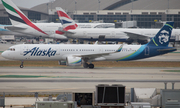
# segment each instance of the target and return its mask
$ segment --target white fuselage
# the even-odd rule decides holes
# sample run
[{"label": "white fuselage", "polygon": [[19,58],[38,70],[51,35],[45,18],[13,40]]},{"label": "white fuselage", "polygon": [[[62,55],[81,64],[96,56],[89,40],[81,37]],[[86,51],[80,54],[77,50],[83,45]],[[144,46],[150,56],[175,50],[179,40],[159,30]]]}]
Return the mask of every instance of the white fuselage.
[{"label": "white fuselage", "polygon": [[[108,60],[106,61],[113,60],[120,60],[120,59],[129,55],[137,51],[141,52],[141,49],[138,49],[143,46],[141,45],[124,45],[122,51],[120,52],[113,53],[119,48],[120,44],[116,45],[96,45],[82,44],[84,45],[78,44],[80,45],[74,44],[33,44],[22,44],[18,45],[15,45],[11,47],[7,50],[2,53],[2,56],[8,59],[19,60],[23,61],[30,60],[57,60],[55,61],[62,60],[66,60],[67,57],[72,56],[76,56],[86,54],[92,55],[95,54],[99,54],[108,53],[112,52],[112,53],[112,54],[96,57],[90,61],[101,61]],[[28,51],[31,51],[28,53],[24,53]]]},{"label": "white fuselage", "polygon": [[[159,30],[160,29],[139,29],[133,28],[135,29],[125,28],[98,28],[94,29],[96,28],[84,29],[78,28],[74,30],[68,30],[73,33],[75,34],[66,33],[65,35],[70,38],[86,39],[88,40],[95,39],[97,40],[101,37],[99,36],[104,36],[105,40],[109,40],[113,39],[118,41],[119,40],[130,39],[128,38],[133,39],[135,39],[146,40],[155,36]],[[180,29],[173,29],[172,33],[172,37],[175,36],[180,36]],[[142,35],[144,37],[139,37],[135,36],[133,37],[128,35],[126,32],[130,32],[130,33]]]},{"label": "white fuselage", "polygon": [[[21,27],[25,29],[16,29],[10,28],[8,29],[12,31],[0,31],[0,34],[13,34],[22,36],[23,35],[27,35],[35,37],[39,36],[38,37],[52,38],[61,39],[67,39],[67,37],[63,35],[55,33],[57,32],[55,31],[62,27],[61,23],[32,23],[35,25],[41,30],[44,32],[41,32],[33,28],[28,25],[23,24],[15,25],[17,27]],[[96,28],[107,27],[105,28],[109,27],[113,27],[114,24],[112,23],[106,23],[108,24],[104,23],[76,23],[78,24],[78,28]],[[6,26],[8,25],[3,25]],[[13,31],[15,32],[12,32]]]},{"label": "white fuselage", "polygon": [[23,29],[18,29],[8,28],[9,30],[20,33],[30,35],[34,37],[41,37],[48,38],[63,39],[67,39],[67,37],[63,35],[58,34],[57,35],[56,30],[58,30],[59,26],[60,27],[62,26],[57,23],[32,23],[37,27],[39,27],[37,28],[41,30],[42,31],[37,30],[37,29],[33,28],[28,25],[23,24],[15,25],[15,27],[19,27]]}]

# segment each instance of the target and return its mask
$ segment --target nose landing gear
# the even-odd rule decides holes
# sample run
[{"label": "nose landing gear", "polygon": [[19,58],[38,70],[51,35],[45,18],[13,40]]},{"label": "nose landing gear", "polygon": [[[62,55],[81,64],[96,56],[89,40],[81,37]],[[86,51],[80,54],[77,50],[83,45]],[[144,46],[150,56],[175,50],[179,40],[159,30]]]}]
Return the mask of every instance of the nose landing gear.
[{"label": "nose landing gear", "polygon": [[21,61],[20,69],[21,68],[25,67],[23,65],[23,61]]}]

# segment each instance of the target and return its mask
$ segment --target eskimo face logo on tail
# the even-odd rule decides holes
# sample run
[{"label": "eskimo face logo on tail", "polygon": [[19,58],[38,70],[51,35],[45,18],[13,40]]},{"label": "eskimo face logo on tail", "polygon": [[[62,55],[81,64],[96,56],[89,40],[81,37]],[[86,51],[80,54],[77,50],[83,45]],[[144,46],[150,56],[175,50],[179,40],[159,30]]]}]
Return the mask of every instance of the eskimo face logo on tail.
[{"label": "eskimo face logo on tail", "polygon": [[24,51],[23,54],[24,52],[24,56],[25,56],[30,53],[32,57],[33,56],[49,56],[47,57],[55,56],[55,55],[57,51],[56,50],[52,50],[50,47],[48,50],[46,49],[41,50],[43,49],[39,49],[39,47],[35,47],[33,48],[32,49],[28,51]]},{"label": "eskimo face logo on tail", "polygon": [[162,45],[163,44],[169,41],[169,32],[165,30],[164,30],[162,31],[161,32],[159,37],[159,41]]}]

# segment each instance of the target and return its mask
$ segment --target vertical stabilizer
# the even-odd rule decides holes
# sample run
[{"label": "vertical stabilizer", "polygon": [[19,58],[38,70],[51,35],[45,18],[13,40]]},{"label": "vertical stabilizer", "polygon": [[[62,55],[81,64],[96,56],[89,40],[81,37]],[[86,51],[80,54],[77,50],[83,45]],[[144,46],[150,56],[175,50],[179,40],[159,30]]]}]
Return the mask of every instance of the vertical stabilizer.
[{"label": "vertical stabilizer", "polygon": [[168,46],[171,35],[172,30],[173,28],[174,22],[167,22],[156,35],[148,44],[148,45],[159,46]]},{"label": "vertical stabilizer", "polygon": [[24,24],[29,26],[42,33],[46,35],[49,35],[43,31],[30,21],[23,13],[11,0],[1,0],[4,6],[4,7],[8,14],[11,22],[13,26],[14,25],[17,25],[22,24],[20,25]]},{"label": "vertical stabilizer", "polygon": [[71,20],[71,16],[70,18],[67,13],[60,7],[56,7],[57,12],[60,20],[63,26],[63,30],[65,31],[72,30],[76,29],[78,26],[74,20],[72,18]]},{"label": "vertical stabilizer", "polygon": [[25,24],[31,23],[31,22],[23,13],[11,0],[1,0],[3,5],[4,5],[4,7],[8,14],[11,22],[13,24],[11,25]]}]

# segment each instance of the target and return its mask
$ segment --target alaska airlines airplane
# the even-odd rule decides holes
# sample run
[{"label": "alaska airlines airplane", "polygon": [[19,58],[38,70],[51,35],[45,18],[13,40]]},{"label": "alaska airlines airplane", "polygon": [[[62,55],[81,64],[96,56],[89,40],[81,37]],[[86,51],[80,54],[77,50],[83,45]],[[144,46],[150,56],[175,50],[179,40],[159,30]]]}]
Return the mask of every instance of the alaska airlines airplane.
[{"label": "alaska airlines airplane", "polygon": [[[33,37],[37,37],[52,38],[64,40],[67,40],[67,37],[63,35],[59,34],[60,33],[56,30],[60,27],[62,27],[61,23],[32,23],[14,3],[10,0],[1,0],[4,6],[4,7],[8,14],[12,25],[9,25],[5,26],[9,31],[6,31],[6,33],[12,33],[10,31],[21,33],[32,36]],[[96,28],[107,27],[105,28],[116,26],[112,23],[78,23],[79,27],[82,28],[88,28],[92,27]]]},{"label": "alaska airlines airplane", "polygon": [[[11,47],[7,50],[2,53],[1,55],[5,58],[14,60],[18,60],[22,61],[20,68],[23,68],[23,61],[30,60],[58,60],[60,65],[63,65],[65,61],[67,66],[80,66],[82,63],[84,68],[94,68],[94,66],[91,62],[98,61],[124,61],[141,59],[155,56],[165,54],[171,52],[176,51],[176,48],[170,47],[168,47],[168,46],[172,31],[174,22],[167,22],[162,28],[155,36],[150,42],[144,45],[129,45],[125,44],[111,45],[100,45],[96,44],[92,45],[86,44],[81,45],[75,44],[25,44],[15,45]],[[69,27],[67,26],[66,28],[72,28],[71,24]]]},{"label": "alaska airlines airplane", "polygon": [[[95,28],[85,29],[77,28],[77,25],[68,15],[61,7],[58,7],[56,8],[59,18],[60,19],[63,26],[63,29],[59,29],[60,32],[59,33],[64,35],[70,38],[76,38],[82,40],[89,40],[96,41],[94,40],[111,41],[118,41],[132,43],[130,42],[136,41],[143,44],[148,42],[146,41],[149,40],[155,36],[153,35],[156,35],[159,30],[160,29],[139,29],[133,28],[135,29],[123,28],[111,28],[103,29],[105,28],[93,29]],[[174,29],[172,33],[173,36],[180,36],[180,29]],[[69,26],[70,25],[72,26]]]}]

